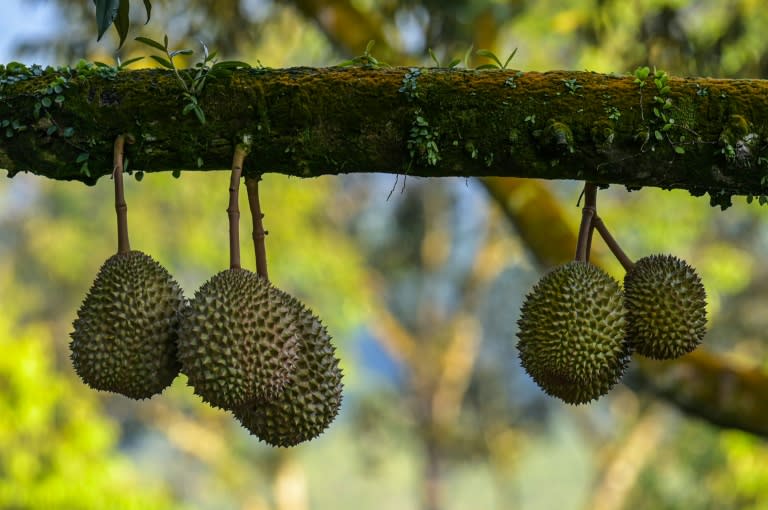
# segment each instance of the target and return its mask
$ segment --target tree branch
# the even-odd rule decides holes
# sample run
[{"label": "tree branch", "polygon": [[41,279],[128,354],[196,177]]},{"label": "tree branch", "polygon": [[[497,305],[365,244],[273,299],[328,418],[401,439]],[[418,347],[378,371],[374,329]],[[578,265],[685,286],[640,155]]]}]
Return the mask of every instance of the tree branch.
[{"label": "tree branch", "polygon": [[[575,179],[640,187],[685,188],[696,194],[708,191],[719,196],[764,193],[760,178],[768,171],[764,127],[768,114],[768,80],[669,79],[668,109],[654,102],[652,75],[642,94],[634,78],[573,71],[534,72],[422,69],[416,74],[405,68],[352,68],[250,69],[209,81],[199,100],[209,122],[202,126],[194,116],[181,114],[186,102],[171,72],[159,70],[122,71],[113,78],[71,75],[57,102],[48,93],[55,74],[1,85],[0,120],[12,123],[0,139],[0,165],[12,175],[22,170],[55,179],[92,182],[109,172],[111,142],[118,133],[129,132],[138,140],[131,153],[132,168],[148,172],[191,169],[212,170],[227,169],[234,142],[249,133],[262,150],[252,158],[256,169],[304,177],[355,172],[405,173],[422,176],[509,176],[552,179]],[[90,175],[83,174],[78,158],[88,153]]]}]

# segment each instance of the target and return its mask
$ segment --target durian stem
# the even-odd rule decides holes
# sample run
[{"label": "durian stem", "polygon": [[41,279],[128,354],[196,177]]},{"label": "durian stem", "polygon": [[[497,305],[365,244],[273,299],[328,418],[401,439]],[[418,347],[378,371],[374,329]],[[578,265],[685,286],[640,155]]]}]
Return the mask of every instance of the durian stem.
[{"label": "durian stem", "polygon": [[230,261],[230,269],[241,269],[239,234],[239,219],[240,215],[238,202],[240,178],[242,174],[243,162],[247,152],[240,145],[236,146],[233,158],[229,191],[229,205],[227,210],[229,221]]},{"label": "durian stem", "polygon": [[263,226],[263,219],[264,215],[261,210],[259,196],[258,184],[261,179],[261,175],[256,175],[255,177],[245,176],[245,184],[247,189],[249,205],[252,217],[253,230],[252,234],[254,245],[256,261],[257,274],[266,280],[269,280],[268,273],[265,243],[265,237],[268,233]]},{"label": "durian stem", "polygon": [[630,271],[634,267],[634,263],[626,254],[612,235],[611,235],[603,221],[599,216],[595,215],[593,218],[592,223],[594,227],[599,233],[611,251],[626,271]]},{"label": "durian stem", "polygon": [[591,246],[592,219],[596,214],[596,207],[597,187],[595,184],[587,182],[584,189],[585,204],[582,210],[582,218],[579,230],[578,237],[575,260],[584,262],[588,262],[589,253]]},{"label": "durian stem", "polygon": [[115,207],[117,219],[117,228],[118,246],[117,253],[126,253],[130,251],[130,245],[128,233],[127,218],[127,206],[124,195],[123,172],[124,145],[126,140],[125,136],[121,134],[115,139],[113,151],[113,173],[115,197]]}]

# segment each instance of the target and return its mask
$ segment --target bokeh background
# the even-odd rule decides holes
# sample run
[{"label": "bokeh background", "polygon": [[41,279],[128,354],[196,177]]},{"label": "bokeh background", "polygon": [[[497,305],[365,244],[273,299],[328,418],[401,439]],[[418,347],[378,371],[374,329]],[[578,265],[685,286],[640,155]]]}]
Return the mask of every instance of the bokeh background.
[{"label": "bokeh background", "polygon": [[[675,371],[666,366],[634,363],[624,383],[594,404],[574,407],[544,395],[520,368],[515,347],[518,311],[525,294],[545,270],[569,257],[579,218],[579,182],[397,178],[393,175],[362,175],[301,179],[266,174],[262,189],[271,277],[277,285],[308,303],[330,328],[345,372],[345,396],[340,416],[322,437],[292,449],[272,449],[250,436],[227,413],[204,406],[180,378],[160,396],[141,402],[88,389],[76,378],[68,358],[68,336],[75,313],[100,264],[116,250],[112,183],[106,178],[93,187],[23,175],[0,179],[0,509],[239,509],[246,510],[447,509],[768,509],[768,449],[761,435],[718,426],[711,419],[728,399],[745,403],[732,421],[748,425],[767,418],[768,409],[759,404],[767,385],[768,277],[763,259],[768,243],[768,209],[739,199],[725,212],[681,191],[610,189],[599,194],[600,213],[632,258],[664,251],[684,258],[698,268],[708,290],[711,330],[705,339],[710,375],[689,374],[687,381],[703,394],[683,412],[651,383]],[[131,38],[140,35],[160,39],[167,32],[173,47],[200,50],[200,40],[224,57],[275,67],[333,65],[360,54],[371,39],[375,58],[397,65],[433,65],[428,47],[444,62],[464,56],[469,47],[491,49],[503,60],[518,47],[510,68],[526,70],[572,69],[624,73],[646,64],[676,75],[763,78],[768,72],[768,10],[757,0],[700,1],[668,0],[382,0],[154,0],[150,24],[135,0],[130,38],[118,53],[113,29],[96,44],[93,2],[86,0],[4,0],[0,17],[0,60],[70,66],[83,58],[109,63],[148,53]],[[153,255],[179,280],[189,297],[209,276],[227,267],[226,172],[184,172],[178,180],[164,172],[126,181],[132,246]],[[730,378],[751,377],[757,384],[722,393],[724,366]],[[598,241],[595,254],[618,279],[623,275]],[[243,222],[241,239],[248,240],[250,226]],[[487,62],[472,55],[470,67]],[[244,250],[246,268],[254,263]]]}]

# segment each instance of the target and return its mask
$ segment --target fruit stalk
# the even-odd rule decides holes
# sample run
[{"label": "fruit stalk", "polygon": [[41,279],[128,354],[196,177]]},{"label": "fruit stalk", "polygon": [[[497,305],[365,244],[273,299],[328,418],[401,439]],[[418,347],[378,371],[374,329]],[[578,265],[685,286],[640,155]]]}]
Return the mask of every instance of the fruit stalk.
[{"label": "fruit stalk", "polygon": [[124,195],[123,174],[123,165],[125,136],[121,134],[115,139],[113,151],[113,174],[115,194],[115,207],[117,219],[118,253],[126,253],[130,251],[130,246],[128,234],[127,217],[127,206]]},{"label": "fruit stalk", "polygon": [[238,202],[239,196],[239,186],[243,163],[246,153],[244,148],[239,145],[236,146],[233,158],[229,190],[229,204],[227,210],[229,222],[230,264],[230,269],[241,269],[239,234],[239,219],[240,215]]},{"label": "fruit stalk", "polygon": [[254,244],[257,274],[268,281],[268,273],[265,242],[265,237],[268,232],[264,230],[263,223],[263,219],[264,215],[261,210],[259,198],[258,184],[261,179],[261,174],[254,177],[246,176],[245,183],[247,189],[249,205],[252,217],[253,230],[252,235]]},{"label": "fruit stalk", "polygon": [[596,213],[596,208],[597,186],[593,183],[587,182],[584,189],[585,204],[582,210],[582,218],[579,230],[575,259],[576,261],[587,262],[591,245],[592,220]]},{"label": "fruit stalk", "polygon": [[626,271],[630,271],[634,267],[634,263],[626,254],[615,239],[610,233],[602,220],[599,216],[594,215],[592,222],[593,227],[597,230],[611,251]]}]

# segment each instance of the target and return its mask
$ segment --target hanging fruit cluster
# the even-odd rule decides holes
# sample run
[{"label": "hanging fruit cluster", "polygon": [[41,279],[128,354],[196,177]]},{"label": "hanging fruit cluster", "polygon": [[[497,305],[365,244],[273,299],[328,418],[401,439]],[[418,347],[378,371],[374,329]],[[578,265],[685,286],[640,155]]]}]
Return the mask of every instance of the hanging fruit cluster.
[{"label": "hanging fruit cluster", "polygon": [[104,263],[76,316],[70,347],[73,366],[85,383],[94,389],[116,392],[135,399],[149,398],[165,389],[180,372],[186,375],[195,393],[212,405],[232,412],[244,427],[260,439],[274,446],[292,446],[315,437],[324,431],[339,412],[342,396],[341,372],[330,337],[319,319],[297,299],[272,285],[268,280],[262,220],[258,196],[258,177],[245,177],[254,225],[253,235],[257,262],[257,274],[240,267],[238,191],[246,149],[238,145],[234,155],[229,193],[230,268],[213,276],[196,293],[191,301],[184,300],[182,289],[162,266],[144,253],[130,250],[122,179],[124,136],[115,141],[113,174],[118,227],[118,252]]},{"label": "hanging fruit cluster", "polygon": [[[701,280],[693,268],[681,259],[670,255],[652,255],[633,262],[625,255],[596,212],[597,186],[588,183],[585,187],[585,200],[575,260],[555,268],[539,281],[525,299],[518,324],[518,347],[522,366],[538,385],[548,394],[572,404],[586,403],[607,393],[621,379],[633,352],[655,359],[672,359],[690,352],[700,344],[706,331],[706,296]],[[588,262],[593,230],[598,232],[625,269],[624,288],[609,275]]]}]

